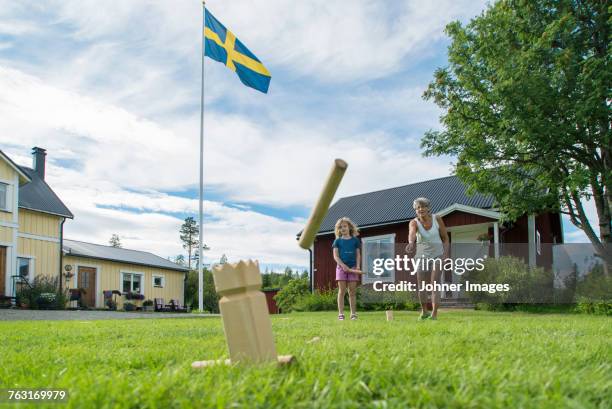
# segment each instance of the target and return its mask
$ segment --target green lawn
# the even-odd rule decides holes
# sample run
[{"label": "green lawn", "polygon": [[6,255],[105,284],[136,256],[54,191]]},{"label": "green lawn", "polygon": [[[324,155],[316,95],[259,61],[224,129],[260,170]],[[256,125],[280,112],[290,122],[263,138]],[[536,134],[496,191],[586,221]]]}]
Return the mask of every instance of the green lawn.
[{"label": "green lawn", "polygon": [[[191,361],[227,357],[221,319],[168,319],[152,320],[0,322],[0,387],[68,388],[71,395],[68,405],[48,405],[52,407],[104,408],[275,407],[398,407],[504,408],[515,407],[546,408],[612,408],[612,319],[600,316],[449,311],[441,313],[439,321],[416,322],[417,312],[396,312],[395,322],[385,322],[384,312],[361,313],[358,321],[338,322],[334,313],[308,313],[273,316],[273,326],[279,353],[296,355],[298,364],[281,369],[273,365],[216,367],[196,371],[190,367]],[[320,342],[306,343],[314,337],[320,337]]]}]

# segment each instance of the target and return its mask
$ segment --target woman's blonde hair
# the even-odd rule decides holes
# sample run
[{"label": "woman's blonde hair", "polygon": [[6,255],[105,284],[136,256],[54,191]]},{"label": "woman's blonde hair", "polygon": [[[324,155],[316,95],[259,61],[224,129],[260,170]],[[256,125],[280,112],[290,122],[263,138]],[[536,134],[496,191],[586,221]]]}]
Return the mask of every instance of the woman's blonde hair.
[{"label": "woman's blonde hair", "polygon": [[344,222],[348,223],[349,229],[349,234],[353,237],[355,237],[359,235],[359,230],[356,224],[351,220],[347,217],[342,217],[336,222],[334,232],[335,230],[335,235],[336,239],[341,237],[340,228],[341,224]]}]

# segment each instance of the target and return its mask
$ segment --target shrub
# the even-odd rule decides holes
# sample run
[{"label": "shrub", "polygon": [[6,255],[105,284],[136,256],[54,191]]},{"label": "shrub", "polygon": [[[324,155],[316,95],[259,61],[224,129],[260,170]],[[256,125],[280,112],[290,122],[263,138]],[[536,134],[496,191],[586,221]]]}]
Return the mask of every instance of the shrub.
[{"label": "shrub", "polygon": [[144,307],[153,306],[154,304],[152,300],[148,299],[146,300],[142,303],[143,308]]},{"label": "shrub", "polygon": [[[402,310],[416,310],[420,307],[415,294],[404,292],[377,292],[368,286],[362,286],[357,288],[357,309],[365,311]],[[293,311],[332,311],[337,309],[337,288],[324,291],[315,291],[313,294],[307,293],[298,298],[293,307]],[[345,306],[348,306],[348,300],[345,300]],[[346,296],[348,298],[348,291]]]},{"label": "shrub", "polygon": [[282,312],[292,312],[294,305],[299,298],[309,293],[309,283],[307,278],[302,278],[300,279],[294,279],[288,282],[286,286],[281,289],[274,297],[274,299]]},{"label": "shrub", "polygon": [[[214,279],[211,271],[204,269],[203,272],[203,306],[205,311],[209,311],[212,313],[219,313],[219,308],[218,304],[220,296],[215,292]],[[192,270],[187,273],[184,296],[186,306],[190,306],[193,311],[199,308],[198,303],[198,271]]]},{"label": "shrub", "polygon": [[555,299],[555,293],[553,287],[553,273],[542,268],[531,268],[521,259],[509,256],[505,256],[498,259],[490,258],[486,260],[484,264],[485,268],[481,271],[475,270],[466,273],[462,278],[463,283],[468,280],[471,284],[509,284],[510,290],[506,292],[498,292],[492,293],[481,291],[472,291],[466,292],[466,296],[481,309],[483,303],[503,306],[497,307],[489,306],[489,310],[504,310],[513,309],[512,305],[530,303],[552,303]]},{"label": "shrub", "polygon": [[602,265],[597,265],[592,268],[590,272],[578,279],[575,285],[576,289],[576,301],[584,302],[588,300],[595,302],[603,301],[612,302],[612,276],[606,276]]},{"label": "shrub", "polygon": [[612,315],[612,302],[608,301],[594,301],[590,299],[580,297],[576,304],[575,311],[581,313],[599,315],[604,315],[608,316]]},{"label": "shrub", "polygon": [[29,285],[25,283],[21,284],[16,295],[18,303],[23,303],[28,304],[30,309],[65,309],[67,300],[66,295],[59,291],[58,278],[44,275],[39,275],[34,278],[33,282]]},{"label": "shrub", "polygon": [[329,290],[321,292],[317,291],[313,293],[307,293],[300,296],[293,305],[293,311],[332,311],[337,309],[337,292],[333,290]]},{"label": "shrub", "polygon": [[123,305],[123,309],[126,311],[132,311],[136,310],[136,305],[132,303],[129,302],[125,302]]},{"label": "shrub", "polygon": [[358,287],[357,298],[358,308],[364,310],[380,311],[389,310],[417,310],[420,306],[417,298],[417,294],[413,292],[406,292],[386,291],[382,292],[373,290],[372,286],[364,286]]}]

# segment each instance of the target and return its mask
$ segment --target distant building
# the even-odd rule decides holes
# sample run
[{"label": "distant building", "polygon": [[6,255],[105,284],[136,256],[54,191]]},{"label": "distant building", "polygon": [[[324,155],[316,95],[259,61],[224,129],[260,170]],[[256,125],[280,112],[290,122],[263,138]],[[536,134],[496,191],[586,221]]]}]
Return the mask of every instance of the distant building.
[{"label": "distant building", "polygon": [[[524,215],[511,224],[502,224],[500,220],[501,214],[493,207],[494,203],[492,196],[477,194],[471,196],[467,194],[466,187],[455,175],[398,187],[342,198],[332,205],[321,226],[313,246],[313,287],[320,290],[335,287],[335,263],[332,253],[332,243],[334,239],[334,225],[339,218],[347,216],[358,225],[364,250],[366,244],[379,243],[408,243],[408,222],[416,216],[412,202],[419,197],[428,197],[433,205],[432,212],[441,216],[448,230],[451,243],[481,243],[484,236],[492,244],[520,243],[525,259],[532,265],[549,265],[553,262],[551,246],[546,246],[542,249],[541,243],[564,243],[560,213],[545,213],[537,215]],[[389,281],[411,280],[409,273],[397,271]],[[448,272],[445,280],[455,280],[457,276]],[[367,260],[367,254],[363,254],[363,259]]]},{"label": "distant building", "polygon": [[[73,219],[73,215],[45,181],[45,150],[35,146],[33,150],[33,168],[19,166],[0,150],[0,297],[14,297],[18,283],[26,280],[32,282],[37,275],[56,277],[63,288],[84,288],[86,292],[82,301],[85,306],[103,308],[103,291],[116,290],[122,293],[140,293],[146,298],[178,299],[183,304],[184,277],[188,269],[150,253],[63,239],[63,227],[66,219]],[[73,278],[67,280],[65,274],[68,265]],[[123,303],[124,296],[117,299],[120,308]]]}]

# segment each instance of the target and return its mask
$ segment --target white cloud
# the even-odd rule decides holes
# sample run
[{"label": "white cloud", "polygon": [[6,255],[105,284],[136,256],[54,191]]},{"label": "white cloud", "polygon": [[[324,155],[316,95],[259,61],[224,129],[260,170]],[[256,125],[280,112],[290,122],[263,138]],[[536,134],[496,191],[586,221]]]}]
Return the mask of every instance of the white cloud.
[{"label": "white cloud", "polygon": [[[341,82],[382,77],[392,73],[431,52],[431,45],[442,39],[444,26],[455,19],[465,20],[479,13],[484,7],[484,1],[450,1],[424,2],[416,0],[399,2],[343,1],[328,1],[322,0],[303,2],[272,0],[261,2],[245,0],[228,2],[212,2],[208,5],[217,18],[231,30],[257,55],[267,64],[285,69],[296,74],[319,77],[325,81]],[[95,41],[120,38],[129,43],[138,43],[144,48],[158,48],[172,51],[173,55],[189,58],[191,63],[197,60],[200,45],[201,7],[200,2],[152,2],[147,0],[105,1],[102,13],[99,2],[91,0],[68,1],[63,0],[47,4],[47,11],[56,17],[56,23],[73,25],[72,37],[81,41]]]},{"label": "white cloud", "polygon": [[[35,62],[4,52],[0,65],[0,143],[10,146],[10,154],[29,164],[26,154],[35,144],[49,149],[49,180],[77,217],[66,225],[68,237],[105,243],[113,232],[122,234],[125,246],[150,250],[164,256],[181,252],[176,233],[182,220],[159,212],[194,213],[197,201],[161,193],[196,187],[198,173],[198,117],[201,38],[201,11],[199,2],[105,1],[102,9],[99,1],[63,1],[49,2],[2,3],[0,13],[10,45],[17,38],[26,47],[28,35],[49,46],[37,49]],[[422,159],[411,133],[399,136],[374,127],[364,132],[362,119],[391,121],[400,116],[419,127],[435,126],[436,111],[419,100],[423,88],[416,85],[385,92],[364,85],[366,81],[399,72],[429,53],[432,45],[442,38],[442,27],[451,20],[477,14],[483,3],[446,1],[433,6],[417,1],[376,3],[370,2],[291,2],[278,0],[262,2],[208,2],[216,16],[276,73],[285,77],[286,85],[308,76],[318,80],[333,93],[333,83],[355,83],[356,92],[331,101],[327,112],[321,112],[320,101],[328,95],[314,95],[304,104],[288,85],[276,88],[266,97],[237,85],[235,74],[211,61],[207,68],[207,101],[205,163],[206,186],[224,193],[229,200],[281,207],[312,205],[334,157],[343,157],[350,165],[338,196],[385,188],[448,174],[448,166],[440,159]],[[295,247],[294,237],[304,220],[284,221],[243,208],[207,201],[207,210],[215,219],[205,226],[205,241],[213,247],[209,257],[258,256],[262,261],[304,264],[303,252]],[[101,205],[139,209],[142,213],[95,207]],[[217,103],[222,98],[239,107],[234,111]]]},{"label": "white cloud", "polygon": [[[353,131],[339,124],[335,127],[324,124],[294,123],[288,124],[275,122],[265,126],[254,123],[243,117],[212,112],[207,117],[205,152],[205,176],[207,185],[225,191],[230,198],[237,201],[262,203],[282,207],[292,205],[311,205],[333,159],[340,156],[349,162],[350,168],[339,194],[356,193],[404,184],[423,179],[423,170],[430,177],[445,176],[448,170],[446,164],[434,159],[423,159],[417,149],[410,150],[400,146],[391,136],[380,132],[340,134]],[[198,118],[179,123],[171,130],[119,108],[93,99],[46,85],[40,80],[17,71],[0,67],[0,88],[6,91],[0,96],[0,111],[5,119],[0,126],[0,140],[28,148],[41,143],[51,152],[50,160],[75,159],[81,161],[80,176],[86,179],[109,180],[125,188],[175,191],[194,186],[197,182],[198,156]],[[13,133],[18,129],[20,134],[18,140]]]}]

